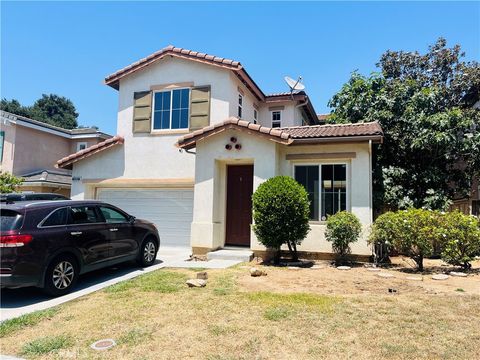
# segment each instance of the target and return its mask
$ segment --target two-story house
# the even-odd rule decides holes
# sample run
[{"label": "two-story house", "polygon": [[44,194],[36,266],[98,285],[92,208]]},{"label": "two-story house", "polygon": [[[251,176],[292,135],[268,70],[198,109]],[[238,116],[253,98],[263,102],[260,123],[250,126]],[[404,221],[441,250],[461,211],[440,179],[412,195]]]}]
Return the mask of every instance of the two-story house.
[{"label": "two-story house", "polygon": [[[290,175],[305,186],[311,198],[311,231],[298,251],[331,254],[331,247],[324,238],[326,216],[341,210],[347,210],[357,214],[366,230],[372,221],[371,154],[373,145],[382,141],[382,130],[377,123],[338,125],[321,125],[308,95],[304,92],[265,95],[239,62],[189,50],[169,46],[106,77],[105,83],[119,92],[117,136],[58,161],[59,168],[73,169],[72,197],[76,199],[95,198],[115,204],[136,216],[152,221],[157,225],[164,245],[191,246],[194,253],[201,254],[227,246],[244,246],[258,252],[264,251],[251,229],[252,217],[251,196],[260,183],[275,175]],[[363,239],[354,245],[353,253],[367,255],[371,253],[365,239],[366,232]]]},{"label": "two-story house", "polygon": [[58,158],[90,147],[111,137],[110,135],[101,132],[94,128],[85,128],[69,130],[54,126],[29,118],[4,111],[0,111],[0,170],[23,178],[24,181],[18,190],[25,192],[42,192],[59,193],[66,196],[70,196],[71,178],[71,170],[57,169],[55,165]]}]

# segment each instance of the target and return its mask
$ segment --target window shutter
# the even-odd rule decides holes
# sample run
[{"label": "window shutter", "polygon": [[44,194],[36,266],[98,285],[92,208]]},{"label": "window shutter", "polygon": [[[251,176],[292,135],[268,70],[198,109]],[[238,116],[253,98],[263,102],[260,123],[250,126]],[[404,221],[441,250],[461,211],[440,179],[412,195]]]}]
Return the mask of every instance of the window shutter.
[{"label": "window shutter", "polygon": [[210,86],[201,86],[192,88],[191,93],[190,116],[190,130],[193,131],[208,126],[210,123],[210,95],[211,91]]},{"label": "window shutter", "polygon": [[151,133],[152,92],[150,91],[143,91],[141,92],[135,92],[134,95],[133,123],[133,133]]}]

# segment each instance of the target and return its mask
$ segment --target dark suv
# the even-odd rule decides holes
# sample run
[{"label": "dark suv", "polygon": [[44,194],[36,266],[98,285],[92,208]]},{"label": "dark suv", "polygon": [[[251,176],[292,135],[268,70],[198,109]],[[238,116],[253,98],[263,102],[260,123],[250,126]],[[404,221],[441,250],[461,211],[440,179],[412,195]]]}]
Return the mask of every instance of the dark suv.
[{"label": "dark suv", "polygon": [[70,201],[59,201],[25,202],[3,205],[1,209],[0,244],[0,273],[1,287],[15,288],[29,286],[42,287],[49,295],[58,296],[70,292],[80,274],[134,259],[142,266],[149,266],[154,263],[160,243],[158,231],[152,223],[131,216],[113,205],[97,201]]}]

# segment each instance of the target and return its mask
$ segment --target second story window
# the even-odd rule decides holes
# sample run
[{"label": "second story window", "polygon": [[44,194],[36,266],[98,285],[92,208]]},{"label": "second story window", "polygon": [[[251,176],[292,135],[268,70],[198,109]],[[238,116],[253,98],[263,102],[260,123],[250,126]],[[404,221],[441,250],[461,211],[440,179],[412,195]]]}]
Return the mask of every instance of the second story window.
[{"label": "second story window", "polygon": [[281,111],[272,111],[271,114],[272,124],[272,128],[282,127],[281,126]]},{"label": "second story window", "polygon": [[87,148],[87,143],[85,142],[81,142],[77,143],[77,148],[76,146],[77,152],[83,150]]},{"label": "second story window", "polygon": [[187,129],[188,127],[190,96],[190,89],[173,89],[175,90],[163,91],[154,93],[153,116],[153,130],[180,129]]},{"label": "second story window", "polygon": [[238,94],[238,118],[242,118],[243,112],[243,96],[242,94]]},{"label": "second story window", "polygon": [[253,116],[254,124],[257,124],[258,120],[258,112],[255,108],[253,111]]}]

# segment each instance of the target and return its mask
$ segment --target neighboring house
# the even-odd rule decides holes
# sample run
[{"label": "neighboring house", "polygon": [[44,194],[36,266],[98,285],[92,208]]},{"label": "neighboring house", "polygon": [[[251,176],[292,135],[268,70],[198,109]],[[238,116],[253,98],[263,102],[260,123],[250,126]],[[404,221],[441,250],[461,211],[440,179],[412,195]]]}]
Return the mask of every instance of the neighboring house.
[{"label": "neighboring house", "polygon": [[59,193],[70,197],[71,179],[71,171],[56,168],[55,165],[58,158],[86,148],[112,137],[93,128],[87,128],[68,130],[4,111],[0,111],[0,170],[5,171],[24,178],[24,182],[20,187],[19,191],[48,192]]},{"label": "neighboring house", "polygon": [[[477,176],[472,179],[472,185],[470,191],[468,195],[464,197],[459,196],[455,195],[449,210],[458,210],[466,214],[474,215],[480,218],[480,178]],[[472,108],[480,111],[480,100],[474,101],[480,96],[478,90],[469,92],[469,99],[467,101],[473,102]],[[460,167],[464,166],[461,162]]]},{"label": "neighboring house", "polygon": [[[305,186],[311,198],[311,231],[298,251],[331,254],[331,245],[324,240],[325,217],[340,210],[348,210],[358,215],[366,231],[372,221],[371,154],[373,144],[381,142],[383,133],[377,122],[341,125],[319,125],[320,121],[307,94],[302,92],[265,95],[239,62],[175,47],[169,46],[107,77],[104,83],[119,91],[118,135],[102,143],[58,161],[59,168],[73,169],[72,198],[77,199],[100,199],[117,205],[134,215],[154,222],[158,228],[164,245],[191,246],[196,255],[227,246],[246,246],[257,252],[265,251],[251,230],[252,215],[251,196],[260,183],[276,175],[291,175]],[[367,244],[365,231],[362,239],[352,247],[355,254],[369,255],[371,251]]]}]

